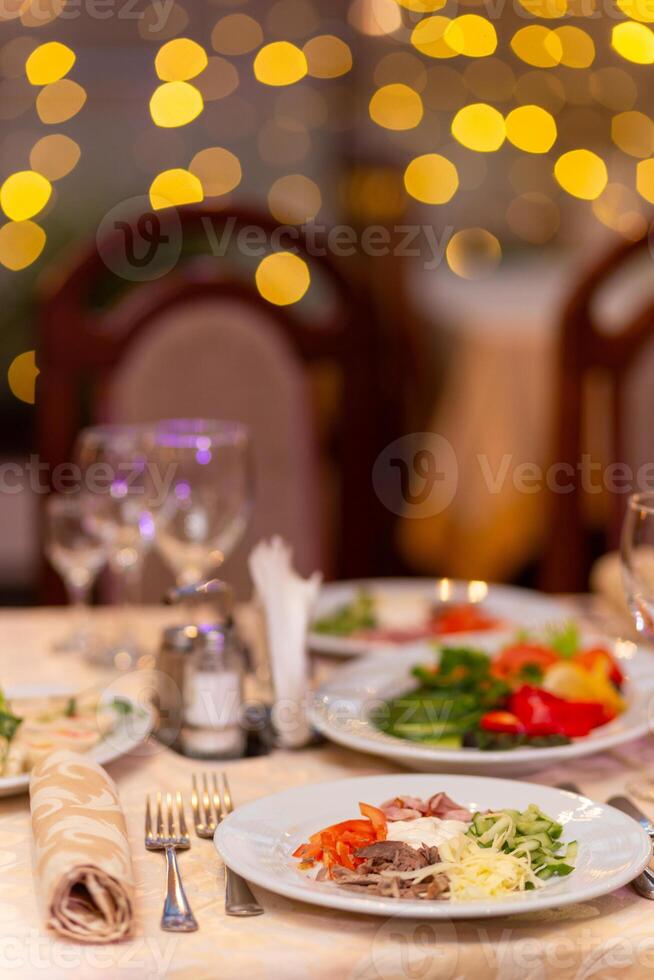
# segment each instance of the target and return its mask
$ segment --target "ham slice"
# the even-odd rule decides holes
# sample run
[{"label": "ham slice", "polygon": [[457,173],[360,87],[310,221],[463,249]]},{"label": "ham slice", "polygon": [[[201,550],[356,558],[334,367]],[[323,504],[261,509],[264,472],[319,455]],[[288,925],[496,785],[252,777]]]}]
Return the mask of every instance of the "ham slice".
[{"label": "ham slice", "polygon": [[428,800],[427,805],[427,813],[440,819],[457,820],[467,822],[471,821],[471,815],[469,811],[452,800],[444,793],[437,793]]},{"label": "ham slice", "polygon": [[425,802],[417,798],[406,796],[399,796],[385,802],[380,808],[388,820],[392,821],[413,819],[429,814],[428,806]]}]

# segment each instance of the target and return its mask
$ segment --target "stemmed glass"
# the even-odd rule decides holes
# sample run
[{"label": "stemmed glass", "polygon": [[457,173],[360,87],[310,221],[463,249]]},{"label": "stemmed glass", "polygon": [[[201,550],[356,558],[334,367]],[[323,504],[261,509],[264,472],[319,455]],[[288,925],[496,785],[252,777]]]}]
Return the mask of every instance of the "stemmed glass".
[{"label": "stemmed glass", "polygon": [[159,484],[168,486],[156,509],[156,547],[173,572],[180,589],[192,586],[215,573],[239,542],[247,524],[252,501],[252,487],[249,430],[241,423],[194,419],[174,419],[159,423],[147,434],[148,458],[160,476]]},{"label": "stemmed glass", "polygon": [[130,666],[139,658],[140,651],[132,629],[130,607],[139,601],[141,577],[144,559],[154,540],[154,522],[151,507],[151,483],[145,444],[148,425],[107,425],[84,429],[79,435],[76,448],[76,458],[81,468],[84,488],[83,499],[86,525],[105,543],[109,566],[118,584],[120,603],[122,607],[122,633],[113,648],[106,652],[103,659],[122,668]]},{"label": "stemmed glass", "polygon": [[55,649],[67,652],[85,652],[90,646],[90,637],[85,612],[88,605],[92,587],[100,571],[107,561],[107,550],[104,541],[85,524],[85,510],[81,494],[77,492],[73,495],[52,495],[47,499],[45,507],[45,551],[49,561],[62,578],[66,587],[70,603],[73,608],[77,625],[72,634],[56,644]]},{"label": "stemmed glass", "polygon": [[[628,603],[637,631],[650,640],[654,640],[654,492],[638,492],[629,497],[622,530],[621,553],[624,586]],[[650,778],[640,778],[629,783],[627,789],[631,794],[650,801],[654,800],[654,780]]]},{"label": "stemmed glass", "polygon": [[643,492],[634,494],[629,498],[622,533],[621,550],[623,578],[628,604],[638,632],[644,634],[650,639],[654,639],[654,492]]}]

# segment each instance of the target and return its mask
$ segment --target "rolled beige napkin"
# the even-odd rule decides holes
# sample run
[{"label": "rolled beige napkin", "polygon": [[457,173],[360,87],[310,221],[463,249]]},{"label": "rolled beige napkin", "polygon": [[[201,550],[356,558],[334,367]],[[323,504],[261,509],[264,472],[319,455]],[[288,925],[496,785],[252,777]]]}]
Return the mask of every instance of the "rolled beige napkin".
[{"label": "rolled beige napkin", "polygon": [[60,749],[39,762],[31,773],[30,796],[36,880],[47,924],[62,936],[79,942],[106,943],[122,939],[130,933],[132,927],[134,882],[125,822],[115,785],[106,772],[90,758]]}]

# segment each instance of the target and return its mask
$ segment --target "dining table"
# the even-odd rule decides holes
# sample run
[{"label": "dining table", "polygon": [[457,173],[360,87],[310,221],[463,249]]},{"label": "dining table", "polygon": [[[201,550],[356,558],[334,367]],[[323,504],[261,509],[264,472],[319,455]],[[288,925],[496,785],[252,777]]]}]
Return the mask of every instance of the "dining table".
[{"label": "dining table", "polygon": [[[224,867],[211,841],[192,838],[192,847],[179,858],[186,893],[199,925],[198,932],[183,934],[161,932],[160,921],[164,888],[163,857],[145,851],[144,843],[145,793],[182,791],[189,809],[192,773],[226,771],[236,806],[294,786],[399,771],[392,762],[325,743],[294,751],[278,749],[266,755],[223,762],[202,762],[183,757],[152,738],[106,767],[117,784],[126,819],[136,881],[135,922],[131,939],[106,945],[80,945],[61,939],[45,928],[38,904],[32,869],[29,800],[27,794],[0,798],[0,978],[96,978],[169,977],[178,980],[265,978],[272,980],[419,980],[468,978],[514,980],[649,977],[654,969],[654,906],[628,886],[601,898],[561,908],[482,920],[413,920],[353,914],[305,904],[253,887],[265,914],[250,918],[230,917],[224,911]],[[0,634],[3,644],[0,684],[5,688],[29,684],[68,683],[73,689],[136,690],[145,698],[151,690],[156,648],[167,611],[152,607],[138,610],[137,623],[147,651],[136,670],[120,673],[69,653],[54,652],[57,642],[70,628],[70,611],[61,608],[7,609],[0,613]],[[576,782],[587,796],[600,801],[654,775],[654,738],[650,735],[632,744],[526,777],[538,783]],[[314,683],[339,667],[339,660],[322,657],[311,662]],[[103,630],[116,613],[102,607],[92,612],[94,626]],[[588,600],[569,599],[570,611],[588,617]],[[654,818],[654,802],[638,801],[642,809]],[[247,623],[248,609],[241,609],[238,618]]]}]

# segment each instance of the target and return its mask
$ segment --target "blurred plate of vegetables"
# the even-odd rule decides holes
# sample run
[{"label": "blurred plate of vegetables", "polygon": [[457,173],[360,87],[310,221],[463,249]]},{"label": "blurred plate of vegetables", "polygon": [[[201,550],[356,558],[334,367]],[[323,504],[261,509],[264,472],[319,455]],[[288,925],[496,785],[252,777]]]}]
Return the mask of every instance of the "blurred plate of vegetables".
[{"label": "blurred plate of vegetables", "polygon": [[393,649],[427,639],[498,632],[521,625],[533,628],[565,616],[565,609],[559,601],[533,591],[510,586],[490,585],[482,581],[464,581],[447,579],[389,578],[328,583],[321,589],[309,638],[312,650],[338,656],[359,656],[384,648]]},{"label": "blurred plate of vegetables", "polygon": [[48,684],[32,684],[0,690],[0,797],[26,792],[29,786],[30,770],[39,759],[61,748],[89,755],[100,764],[105,764],[131,751],[146,739],[152,730],[154,722],[153,711],[129,696],[75,691],[66,685]]},{"label": "blurred plate of vegetables", "polygon": [[572,622],[535,631],[521,631],[510,634],[480,636],[460,642],[423,643],[367,657],[340,670],[317,692],[312,709],[312,722],[326,737],[350,747],[392,758],[412,768],[428,771],[514,773],[531,771],[618,745],[649,732],[649,708],[654,689],[654,659],[630,641],[610,641],[583,635]]}]

